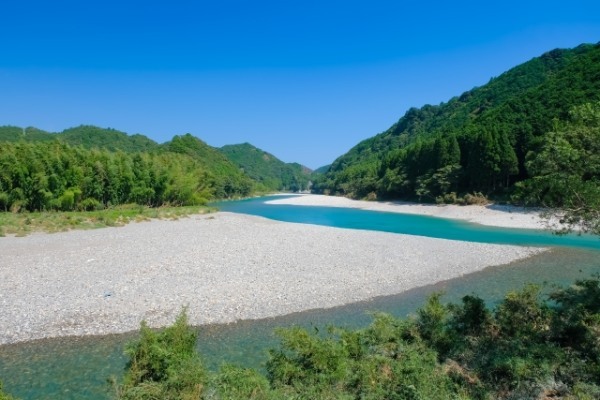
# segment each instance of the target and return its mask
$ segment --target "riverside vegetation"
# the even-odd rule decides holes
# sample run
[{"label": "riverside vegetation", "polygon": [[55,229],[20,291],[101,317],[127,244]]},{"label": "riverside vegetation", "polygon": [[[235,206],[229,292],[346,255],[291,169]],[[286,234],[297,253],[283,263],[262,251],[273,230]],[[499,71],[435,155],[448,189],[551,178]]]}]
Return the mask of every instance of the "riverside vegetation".
[{"label": "riverside vegetation", "polygon": [[600,395],[600,277],[592,277],[543,296],[539,287],[529,286],[509,294],[491,310],[476,296],[465,296],[460,304],[443,304],[439,293],[432,296],[412,318],[400,319],[384,314],[376,315],[371,325],[365,329],[348,330],[332,327],[325,332],[295,328],[279,330],[280,346],[270,351],[265,372],[224,364],[217,373],[207,371],[195,349],[196,331],[189,327],[184,310],[173,326],[157,333],[142,323],[139,340],[128,347],[129,362],[124,378],[115,382],[115,399],[210,399],[277,399],[284,398],[307,399],[519,399],[536,398],[595,399]]},{"label": "riverside vegetation", "polygon": [[[282,190],[307,190],[309,171],[298,164],[286,164],[265,152],[252,146],[229,146],[227,151],[213,148],[189,134],[174,137],[170,142],[160,145],[142,135],[129,135],[115,130],[84,126],[68,129],[55,135],[35,128],[20,129],[16,127],[0,126],[0,236],[11,234],[22,235],[38,230],[52,232],[74,228],[85,228],[120,225],[149,218],[172,218],[193,213],[211,211],[205,204],[210,200],[245,197],[255,193]],[[268,162],[262,158],[268,154]]]},{"label": "riverside vegetation", "polygon": [[8,212],[0,213],[0,237],[8,235],[25,236],[33,232],[45,232],[50,233],[78,229],[90,229],[121,226],[131,222],[139,222],[154,219],[167,219],[174,220],[191,215],[215,212],[214,208],[206,206],[185,206],[171,207],[167,206],[155,207],[142,206],[135,204],[124,204],[126,205],[112,206],[105,209],[89,211],[66,211],[56,212],[52,211],[42,212],[26,212],[14,213]]},{"label": "riverside vegetation", "polygon": [[[139,339],[127,346],[128,363],[123,377],[112,379],[111,397],[119,400],[154,399],[462,399],[538,399],[542,398],[597,399],[600,394],[600,276],[575,282],[569,288],[557,288],[543,295],[540,287],[530,285],[506,295],[504,300],[491,309],[475,295],[464,296],[460,304],[443,304],[440,293],[434,294],[412,317],[401,319],[384,314],[375,315],[372,324],[364,329],[350,330],[332,327],[322,331],[295,327],[278,331],[280,346],[270,350],[265,371],[224,364],[217,372],[207,371],[196,349],[198,331],[188,325],[184,309],[172,326],[156,332],[142,322]],[[11,398],[1,394],[3,400]]]}]

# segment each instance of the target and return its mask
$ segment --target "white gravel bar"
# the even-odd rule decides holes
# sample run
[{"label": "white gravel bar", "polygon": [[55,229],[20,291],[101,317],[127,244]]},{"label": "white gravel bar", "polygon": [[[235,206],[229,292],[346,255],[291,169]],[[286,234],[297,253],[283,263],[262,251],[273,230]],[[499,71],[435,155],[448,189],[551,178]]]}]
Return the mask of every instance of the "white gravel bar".
[{"label": "white gravel bar", "polygon": [[258,217],[221,212],[208,215],[198,215],[176,221],[156,220],[115,228],[0,238],[0,344],[50,337],[115,333],[136,330],[143,319],[156,328],[171,323],[184,305],[194,325],[231,322],[242,319],[257,319],[317,308],[326,308],[386,295],[460,276],[494,265],[502,265],[540,252],[545,249],[501,245],[481,244],[378,232],[353,230],[278,222]]},{"label": "white gravel bar", "polygon": [[425,215],[443,218],[458,219],[483,225],[512,228],[527,229],[560,229],[559,223],[554,219],[545,219],[540,216],[542,210],[515,206],[494,204],[484,205],[467,205],[469,206],[427,204],[404,202],[387,202],[356,200],[338,196],[314,195],[294,195],[282,194],[285,198],[266,201],[270,204],[283,204],[305,206],[317,206],[355,208],[376,211]]}]

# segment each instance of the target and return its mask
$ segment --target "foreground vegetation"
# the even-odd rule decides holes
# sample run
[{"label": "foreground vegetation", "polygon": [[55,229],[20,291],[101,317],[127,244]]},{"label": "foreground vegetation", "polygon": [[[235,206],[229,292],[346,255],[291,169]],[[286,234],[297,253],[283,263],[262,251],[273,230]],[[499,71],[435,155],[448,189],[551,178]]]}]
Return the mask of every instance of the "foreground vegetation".
[{"label": "foreground vegetation", "polygon": [[9,395],[4,392],[3,391],[3,387],[1,381],[0,383],[0,400],[14,400],[14,398],[13,397]]},{"label": "foreground vegetation", "polygon": [[[224,364],[215,373],[206,369],[196,349],[198,330],[189,326],[186,311],[182,311],[172,326],[156,332],[142,322],[139,339],[125,348],[129,359],[123,377],[111,379],[111,397],[120,400],[156,399],[480,399],[600,399],[600,275],[545,294],[536,286],[529,285],[518,291],[511,292],[492,309],[479,297],[468,295],[458,304],[443,304],[439,293],[433,295],[412,317],[401,319],[385,314],[376,314],[371,325],[363,329],[351,330],[332,327],[324,331],[294,327],[277,331],[280,341],[279,347],[270,350],[265,371]],[[11,399],[0,387],[0,400]]]},{"label": "foreground vegetation", "polygon": [[364,399],[536,399],[541,398],[592,399],[600,397],[600,277],[594,277],[544,295],[537,286],[528,286],[509,294],[491,310],[479,297],[465,296],[460,304],[443,304],[435,293],[412,318],[400,319],[384,314],[376,315],[369,328],[348,330],[332,327],[325,332],[295,327],[278,331],[280,346],[270,350],[265,372],[224,364],[218,372],[208,372],[196,350],[197,331],[189,326],[184,309],[172,326],[157,332],[142,323],[140,339],[127,347],[128,362],[124,377],[113,380],[113,394],[116,399]]},{"label": "foreground vegetation", "polygon": [[90,229],[117,226],[122,226],[128,223],[145,221],[151,219],[176,219],[195,214],[201,214],[213,212],[214,208],[202,206],[161,207],[153,208],[134,204],[130,204],[93,211],[68,211],[22,212],[18,213],[4,212],[0,213],[0,237],[9,235],[24,236],[34,232],[44,232],[51,233],[65,231],[73,229]]},{"label": "foreground vegetation", "polygon": [[310,331],[297,327],[278,331],[280,347],[270,350],[265,373],[225,364],[216,374],[207,371],[195,349],[196,331],[188,326],[185,311],[180,315],[174,325],[158,333],[142,324],[140,340],[128,346],[127,353],[130,358],[124,378],[115,384],[115,398],[120,399],[317,399],[537,399],[541,398],[592,399],[600,397],[600,277],[579,281],[567,289],[557,289],[548,295],[542,295],[538,286],[527,286],[519,291],[509,293],[495,308],[489,309],[479,297],[465,296],[460,304],[443,304],[435,293],[413,318],[399,319],[384,314],[376,315],[372,324],[365,329],[349,330],[332,327],[326,332]]}]

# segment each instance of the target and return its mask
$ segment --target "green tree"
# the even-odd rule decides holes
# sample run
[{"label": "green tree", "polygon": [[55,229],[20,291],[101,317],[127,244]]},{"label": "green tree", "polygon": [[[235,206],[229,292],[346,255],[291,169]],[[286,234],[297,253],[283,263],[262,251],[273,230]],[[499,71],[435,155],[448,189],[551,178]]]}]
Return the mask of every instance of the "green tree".
[{"label": "green tree", "polygon": [[197,334],[188,324],[187,311],[183,310],[176,319],[175,323],[160,332],[156,332],[151,329],[143,321],[140,332],[140,339],[127,348],[126,353],[129,357],[126,369],[126,373],[121,384],[116,384],[116,398],[125,400],[144,399],[159,399],[172,400],[201,398],[206,380],[206,372],[195,349]]},{"label": "green tree", "polygon": [[556,217],[570,229],[579,228],[589,232],[600,234],[600,102],[588,103],[572,109],[570,122],[556,124],[556,129],[548,134],[546,141],[538,152],[530,154],[527,168],[532,177],[520,185],[520,198],[530,203],[545,206],[556,210],[549,213],[550,217]]},{"label": "green tree", "polygon": [[519,173],[518,158],[513,146],[511,143],[506,130],[502,130],[497,136],[499,156],[499,172],[502,180],[501,184],[506,188],[510,187],[511,181],[511,177],[516,175]]}]

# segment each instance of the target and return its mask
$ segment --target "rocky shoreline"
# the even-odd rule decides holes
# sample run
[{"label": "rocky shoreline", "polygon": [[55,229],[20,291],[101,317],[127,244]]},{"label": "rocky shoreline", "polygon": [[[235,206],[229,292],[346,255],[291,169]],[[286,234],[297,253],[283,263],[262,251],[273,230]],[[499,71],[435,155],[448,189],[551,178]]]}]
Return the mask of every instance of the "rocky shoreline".
[{"label": "rocky shoreline", "polygon": [[197,215],[176,221],[154,220],[115,228],[0,238],[0,246],[2,279],[0,283],[0,345],[50,337],[119,333],[138,329],[143,318],[153,327],[168,325],[183,306],[187,306],[191,323],[199,325],[269,317],[318,308],[327,308],[394,294],[413,288],[460,276],[494,265],[501,265],[539,253],[545,249],[500,245],[472,243],[369,231],[360,231],[274,221],[258,217],[219,212],[211,215]]},{"label": "rocky shoreline", "polygon": [[542,210],[508,205],[489,204],[485,205],[470,205],[466,206],[447,204],[440,205],[404,202],[389,202],[354,200],[338,196],[332,196],[306,194],[293,196],[287,195],[283,198],[268,201],[269,204],[283,204],[305,206],[317,206],[355,208],[376,211],[424,215],[442,218],[457,219],[483,225],[512,228],[529,229],[559,229],[558,221],[552,219],[546,219],[541,217]]}]

